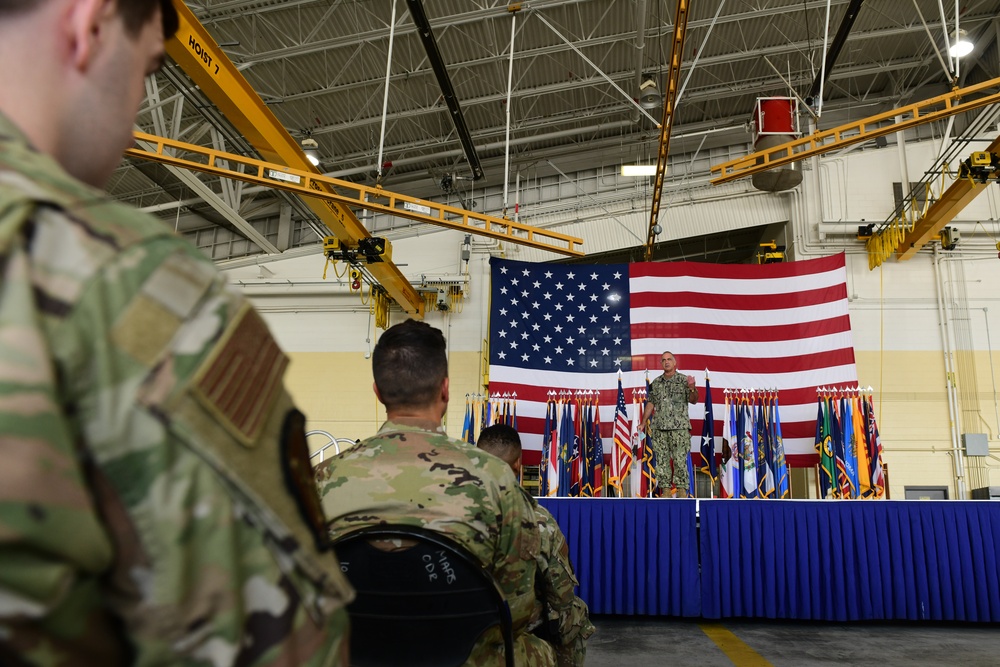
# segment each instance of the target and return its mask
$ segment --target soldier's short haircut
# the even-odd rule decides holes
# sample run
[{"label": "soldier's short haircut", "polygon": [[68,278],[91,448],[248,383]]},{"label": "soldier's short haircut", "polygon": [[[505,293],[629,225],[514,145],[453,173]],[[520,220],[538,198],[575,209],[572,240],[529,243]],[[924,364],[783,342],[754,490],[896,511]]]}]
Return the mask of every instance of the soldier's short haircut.
[{"label": "soldier's short haircut", "polygon": [[[171,37],[177,32],[179,21],[177,12],[171,0],[116,0],[117,10],[123,20],[127,33],[133,36],[137,35],[151,18],[156,8],[160,7],[162,14],[163,31],[165,40]],[[0,0],[0,19],[33,9],[43,4],[44,0]]]},{"label": "soldier's short haircut", "polygon": [[410,319],[389,328],[379,339],[372,353],[372,364],[374,379],[383,403],[389,408],[431,405],[436,400],[444,380],[448,375],[448,368],[445,339],[441,331],[423,322]]},{"label": "soldier's short haircut", "polygon": [[519,433],[513,427],[503,424],[496,424],[483,429],[477,441],[476,446],[512,465],[520,458],[522,449]]}]

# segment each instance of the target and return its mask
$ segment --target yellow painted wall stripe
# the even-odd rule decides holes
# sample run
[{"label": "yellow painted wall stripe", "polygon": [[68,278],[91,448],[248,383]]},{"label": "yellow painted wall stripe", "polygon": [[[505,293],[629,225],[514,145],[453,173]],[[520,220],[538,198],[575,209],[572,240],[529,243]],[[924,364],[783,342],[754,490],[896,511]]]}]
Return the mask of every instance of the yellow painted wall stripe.
[{"label": "yellow painted wall stripe", "polygon": [[721,624],[698,624],[701,629],[726,655],[737,667],[773,667],[773,665]]}]

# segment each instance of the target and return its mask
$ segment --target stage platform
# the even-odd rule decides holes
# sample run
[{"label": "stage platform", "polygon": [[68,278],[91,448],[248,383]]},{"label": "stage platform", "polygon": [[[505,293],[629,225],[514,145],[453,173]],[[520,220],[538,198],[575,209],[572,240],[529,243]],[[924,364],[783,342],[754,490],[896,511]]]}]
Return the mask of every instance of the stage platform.
[{"label": "stage platform", "polygon": [[717,619],[733,617],[830,621],[893,620],[1000,622],[1000,501],[778,501],[669,499],[590,499],[546,498],[538,501],[553,513],[565,533],[583,597],[593,614],[656,615]]}]

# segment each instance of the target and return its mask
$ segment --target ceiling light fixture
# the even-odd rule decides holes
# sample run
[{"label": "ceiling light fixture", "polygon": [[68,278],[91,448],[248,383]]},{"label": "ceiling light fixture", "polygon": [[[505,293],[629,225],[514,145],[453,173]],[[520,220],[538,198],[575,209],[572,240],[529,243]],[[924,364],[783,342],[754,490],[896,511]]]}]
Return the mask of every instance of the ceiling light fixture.
[{"label": "ceiling light fixture", "polygon": [[661,105],[662,97],[658,89],[654,78],[650,75],[644,75],[643,80],[639,88],[639,102],[641,107],[646,110],[651,110],[656,109]]},{"label": "ceiling light fixture", "polygon": [[951,44],[949,50],[949,56],[956,58],[961,58],[971,53],[974,48],[973,43],[968,39],[967,30],[961,29],[951,35]]},{"label": "ceiling light fixture", "polygon": [[304,138],[301,143],[302,150],[306,157],[313,166],[319,166],[321,160],[318,143],[313,138]]},{"label": "ceiling light fixture", "polygon": [[621,165],[621,175],[624,176],[638,177],[643,176],[655,176],[657,165]]}]

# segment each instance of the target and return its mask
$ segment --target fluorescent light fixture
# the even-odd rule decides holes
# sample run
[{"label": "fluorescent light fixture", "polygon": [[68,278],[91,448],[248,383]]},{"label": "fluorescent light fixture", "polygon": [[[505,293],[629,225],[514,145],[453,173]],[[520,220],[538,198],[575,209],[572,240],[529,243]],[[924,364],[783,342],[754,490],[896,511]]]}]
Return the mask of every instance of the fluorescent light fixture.
[{"label": "fluorescent light fixture", "polygon": [[952,39],[949,51],[949,56],[956,58],[961,58],[971,53],[975,46],[969,41],[966,30],[959,30],[957,34],[952,34]]},{"label": "fluorescent light fixture", "polygon": [[656,165],[622,165],[621,170],[621,176],[631,176],[635,177],[642,176],[654,176],[656,173]]}]

